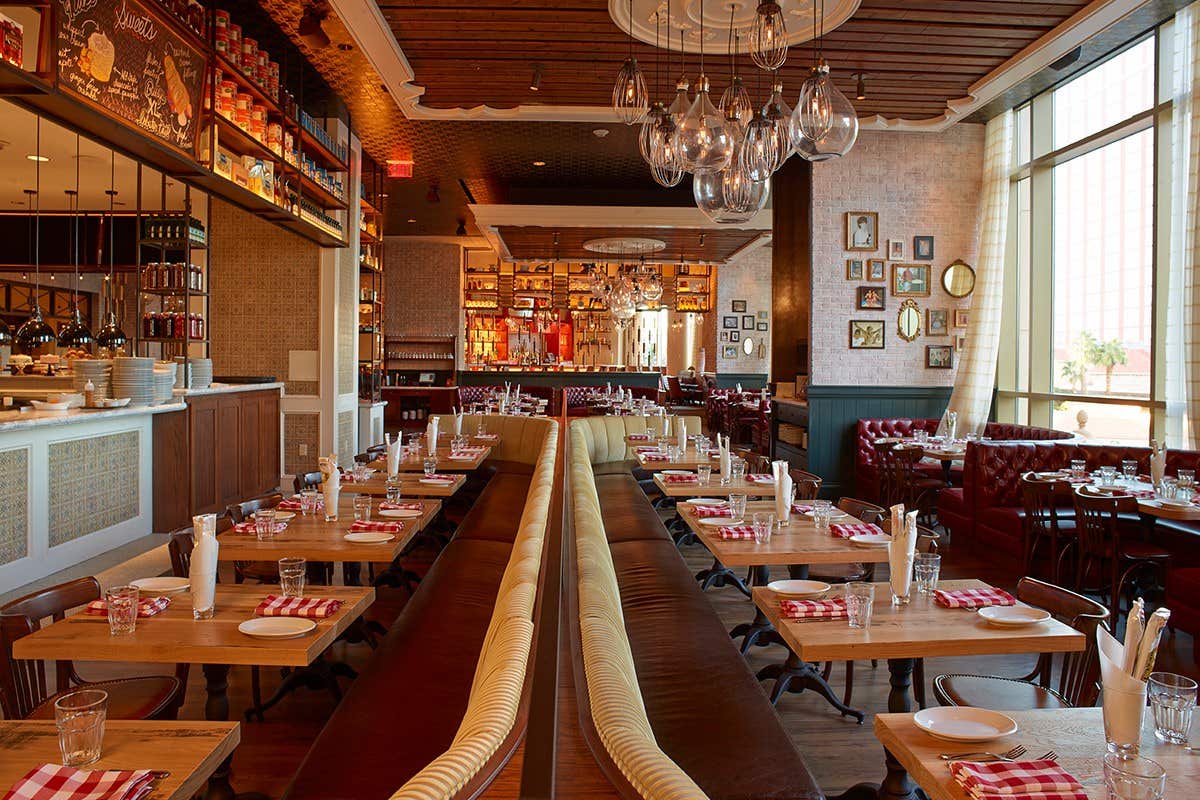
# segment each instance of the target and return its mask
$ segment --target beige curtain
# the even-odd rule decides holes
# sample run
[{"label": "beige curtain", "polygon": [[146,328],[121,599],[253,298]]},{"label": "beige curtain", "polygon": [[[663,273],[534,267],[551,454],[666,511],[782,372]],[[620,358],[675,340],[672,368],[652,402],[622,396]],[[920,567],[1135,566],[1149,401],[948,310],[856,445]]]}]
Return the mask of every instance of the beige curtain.
[{"label": "beige curtain", "polygon": [[1006,111],[987,123],[984,155],[979,255],[976,267],[976,285],[972,300],[966,344],[960,358],[948,410],[958,412],[957,435],[982,431],[987,421],[994,387],[1001,324],[1005,250],[1008,227],[1009,196],[1013,134],[1013,113]]},{"label": "beige curtain", "polygon": [[1200,238],[1197,234],[1198,167],[1200,163],[1200,66],[1200,13],[1194,4],[1177,13],[1174,23],[1173,54],[1172,174],[1171,247],[1168,281],[1167,333],[1165,346],[1166,442],[1170,447],[1195,449],[1199,438],[1197,428],[1200,424],[1200,277],[1196,274],[1200,259]]}]

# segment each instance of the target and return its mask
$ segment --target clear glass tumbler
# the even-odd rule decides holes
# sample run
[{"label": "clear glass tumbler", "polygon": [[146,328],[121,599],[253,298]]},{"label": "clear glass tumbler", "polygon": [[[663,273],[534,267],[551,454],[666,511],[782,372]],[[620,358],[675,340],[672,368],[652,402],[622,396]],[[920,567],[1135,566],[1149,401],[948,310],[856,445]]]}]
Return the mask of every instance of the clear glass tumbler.
[{"label": "clear glass tumbler", "polygon": [[139,589],[135,586],[122,585],[109,588],[105,593],[110,634],[114,636],[126,635],[135,633],[139,599]]},{"label": "clear glass tumbler", "polygon": [[422,462],[424,474],[427,477],[431,477],[436,473],[438,461],[436,457],[425,457]]},{"label": "clear glass tumbler", "polygon": [[728,502],[732,520],[737,521],[743,520],[746,512],[747,495],[743,493],[730,493],[728,496]]},{"label": "clear glass tumbler", "polygon": [[293,597],[298,598],[303,597],[306,577],[306,559],[302,557],[285,557],[278,560],[281,590],[284,597]]},{"label": "clear glass tumbler", "polygon": [[269,540],[276,534],[276,514],[274,509],[263,509],[258,511],[254,512],[254,519],[256,538],[260,541]]},{"label": "clear glass tumbler", "polygon": [[1188,743],[1191,721],[1197,698],[1197,682],[1187,677],[1169,672],[1153,672],[1149,677],[1147,688],[1154,721],[1155,735],[1159,740],[1169,744],[1183,745]]},{"label": "clear glass tumbler", "polygon": [[870,627],[874,601],[875,587],[872,583],[862,582],[850,582],[845,585],[845,599],[847,608],[849,628],[866,628]]},{"label": "clear glass tumbler", "polygon": [[914,576],[917,594],[932,595],[936,590],[940,573],[940,566],[941,556],[933,553],[919,553],[915,555],[914,566]]},{"label": "clear glass tumbler", "polygon": [[1131,460],[1127,459],[1121,461],[1121,470],[1123,475],[1127,482],[1132,483],[1136,482],[1138,471],[1138,464],[1136,460]]},{"label": "clear glass tumbler", "polygon": [[1195,480],[1195,471],[1191,469],[1179,469],[1177,472],[1177,486],[1185,488],[1194,489],[1196,485]]},{"label": "clear glass tumbler", "polygon": [[730,467],[731,483],[737,484],[743,482],[746,472],[746,460],[739,458],[732,458]]},{"label": "clear glass tumbler", "polygon": [[389,503],[399,503],[402,498],[402,484],[398,477],[396,478],[388,479],[386,483],[386,498]]},{"label": "clear glass tumbler", "polygon": [[98,689],[85,689],[62,695],[54,702],[55,717],[63,766],[76,767],[86,766],[99,760],[101,755],[107,709],[108,693]]},{"label": "clear glass tumbler", "polygon": [[1073,478],[1082,478],[1086,477],[1087,471],[1086,461],[1081,459],[1077,459],[1070,462],[1070,473]]},{"label": "clear glass tumbler", "polygon": [[832,506],[830,500],[819,499],[815,499],[811,502],[812,508],[812,515],[817,532],[826,533],[829,531]]},{"label": "clear glass tumbler", "polygon": [[1108,800],[1161,800],[1165,797],[1166,771],[1159,763],[1145,758],[1125,756],[1114,753],[1104,755],[1103,768]]},{"label": "clear glass tumbler", "polygon": [[752,518],[752,522],[755,542],[760,545],[769,543],[773,532],[775,521],[775,514],[772,512],[755,512]]},{"label": "clear glass tumbler", "polygon": [[319,505],[319,494],[317,490],[313,489],[306,489],[301,492],[300,499],[302,516],[315,516]]},{"label": "clear glass tumbler", "polygon": [[712,468],[710,464],[699,464],[696,468],[696,472],[698,479],[698,484],[702,486],[708,486],[711,480]]},{"label": "clear glass tumbler", "polygon": [[355,521],[369,521],[371,517],[372,503],[372,496],[364,494],[354,495],[353,501],[354,517]]}]

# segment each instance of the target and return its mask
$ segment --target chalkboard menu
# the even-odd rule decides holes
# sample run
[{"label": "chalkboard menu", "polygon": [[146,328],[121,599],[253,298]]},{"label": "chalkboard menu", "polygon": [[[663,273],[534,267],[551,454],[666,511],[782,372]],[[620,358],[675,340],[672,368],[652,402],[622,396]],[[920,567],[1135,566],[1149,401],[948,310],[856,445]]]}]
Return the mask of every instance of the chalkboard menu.
[{"label": "chalkboard menu", "polygon": [[56,0],[58,87],[87,100],[91,105],[146,134],[194,156],[207,57],[198,44],[193,45],[159,15],[163,12],[135,0]]}]

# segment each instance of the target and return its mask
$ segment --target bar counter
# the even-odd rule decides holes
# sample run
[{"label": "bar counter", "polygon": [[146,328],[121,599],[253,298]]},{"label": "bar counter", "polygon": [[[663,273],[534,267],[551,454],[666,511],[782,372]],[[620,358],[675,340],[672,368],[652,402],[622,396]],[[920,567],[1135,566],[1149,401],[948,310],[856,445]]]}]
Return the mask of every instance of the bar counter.
[{"label": "bar counter", "polygon": [[525,386],[603,386],[607,384],[635,387],[654,388],[658,386],[661,374],[658,370],[644,371],[635,369],[589,370],[554,367],[528,367],[494,368],[486,369],[469,369],[458,371],[458,383],[469,386],[515,384],[519,383]]}]

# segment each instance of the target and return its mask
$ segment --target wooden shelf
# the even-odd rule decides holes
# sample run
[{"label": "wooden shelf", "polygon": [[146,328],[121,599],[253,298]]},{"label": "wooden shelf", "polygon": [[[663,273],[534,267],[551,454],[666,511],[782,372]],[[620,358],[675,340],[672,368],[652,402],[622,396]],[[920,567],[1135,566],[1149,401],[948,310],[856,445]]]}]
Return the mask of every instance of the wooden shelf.
[{"label": "wooden shelf", "polygon": [[228,75],[237,83],[240,90],[249,94],[259,103],[265,106],[268,112],[287,121],[292,126],[298,125],[295,121],[287,118],[279,105],[264,92],[255,82],[251,80],[236,66],[218,52],[213,51],[213,66],[221,70],[223,76]]},{"label": "wooden shelf", "polygon": [[382,244],[382,239],[360,228],[360,242],[364,244]]},{"label": "wooden shelf", "polygon": [[0,95],[42,95],[51,93],[54,88],[49,76],[44,77],[35,73],[27,71],[15,65],[5,61],[0,61]]},{"label": "wooden shelf", "polygon": [[168,296],[208,297],[208,292],[180,289],[168,288],[164,289],[154,288],[143,288],[139,291],[143,294],[167,297]]},{"label": "wooden shelf", "polygon": [[302,196],[307,199],[312,201],[325,210],[348,210],[348,204],[346,200],[338,197],[326,189],[308,176],[300,172]]},{"label": "wooden shelf", "polygon": [[136,339],[141,342],[168,343],[180,344],[191,343],[208,343],[208,338],[178,337],[151,337],[141,336]]},{"label": "wooden shelf", "polygon": [[302,150],[314,160],[334,172],[348,172],[348,165],[340,159],[315,136],[300,124],[296,122],[299,133]]},{"label": "wooden shelf", "polygon": [[269,149],[265,144],[254,137],[220,114],[213,113],[212,118],[218,131],[217,144],[226,147],[237,155],[258,158],[275,162],[283,162],[282,156]]}]

